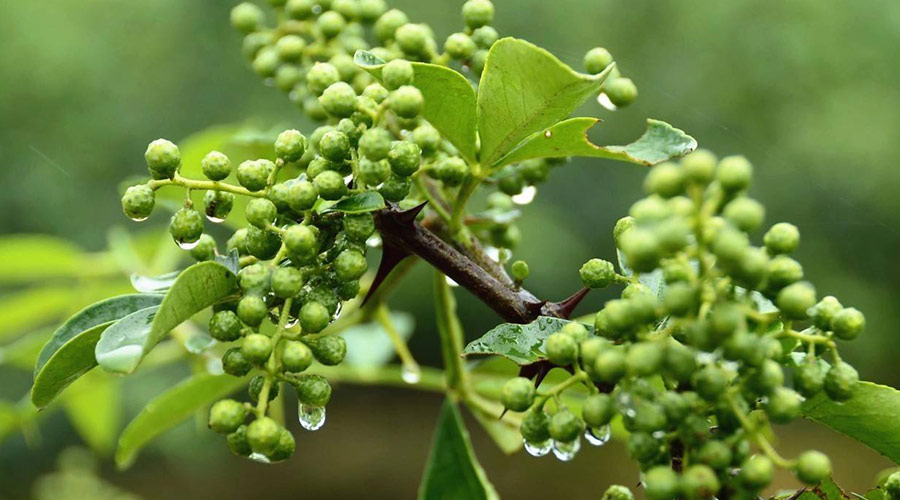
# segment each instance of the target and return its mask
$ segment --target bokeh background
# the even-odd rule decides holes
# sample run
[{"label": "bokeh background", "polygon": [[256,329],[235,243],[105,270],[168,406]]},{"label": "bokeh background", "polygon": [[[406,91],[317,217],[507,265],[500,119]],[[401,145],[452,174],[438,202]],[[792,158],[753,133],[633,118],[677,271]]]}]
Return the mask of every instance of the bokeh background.
[{"label": "bokeh background", "polygon": [[[496,0],[498,31],[540,44],[577,68],[586,49],[605,45],[641,90],[637,103],[613,114],[592,102],[583,111],[606,120],[594,131],[597,140],[613,144],[639,136],[646,116],[666,120],[696,136],[702,146],[722,154],[743,153],[755,163],[757,175],[752,194],[767,204],[767,222],[794,221],[802,230],[801,260],[819,289],[865,311],[870,325],[864,337],[844,349],[865,379],[898,386],[896,316],[900,302],[900,196],[900,85],[900,4],[894,0],[781,2],[693,0]],[[247,123],[286,124],[311,132],[311,127],[278,90],[263,86],[240,54],[240,38],[227,23],[232,1],[132,0],[4,0],[0,12],[0,233],[51,233],[94,253],[105,250],[111,238],[110,227],[138,229],[120,214],[117,187],[122,178],[143,172],[142,152],[158,136],[178,140],[210,126]],[[220,439],[190,423],[166,435],[127,472],[116,472],[106,456],[96,466],[96,477],[146,498],[412,498],[421,474],[441,398],[409,390],[342,387],[336,391],[324,430],[300,436],[296,458],[281,466],[262,466],[231,457]],[[614,256],[611,227],[640,193],[642,169],[600,160],[577,160],[554,172],[522,220],[524,236],[518,255],[531,263],[530,288],[544,298],[562,298],[578,287],[577,268],[586,258]],[[508,498],[596,498],[611,481],[632,485],[638,478],[619,444],[583,451],[573,463],[503,456],[476,425],[471,428],[477,452],[495,485]],[[0,498],[29,498],[68,476],[57,471],[60,451],[81,443],[70,421],[56,412],[21,432],[8,432],[0,443]],[[816,445],[835,459],[837,481],[860,492],[890,463],[865,448],[820,427],[801,423],[781,430],[781,445],[788,454]],[[429,293],[420,292],[428,272],[422,264],[392,300],[393,308],[414,313],[418,324],[410,345],[420,363],[440,364]],[[390,4],[433,26],[440,39],[461,28],[459,0],[394,0]],[[188,372],[174,367],[128,382],[120,402],[127,419],[146,401]],[[460,291],[461,311],[470,339],[498,321],[490,311]],[[0,399],[16,402],[27,393],[31,376],[0,361]],[[0,291],[0,315],[15,313],[21,288],[5,285]],[[0,338],[13,339],[26,327],[0,316]],[[70,469],[85,460],[67,452],[63,460]],[[581,311],[598,307],[606,297],[597,293]],[[120,428],[125,422],[112,417],[99,424]],[[147,224],[164,227],[166,217],[157,215]],[[796,484],[786,476],[778,481],[787,488]],[[18,263],[4,260],[0,266],[12,270]]]}]

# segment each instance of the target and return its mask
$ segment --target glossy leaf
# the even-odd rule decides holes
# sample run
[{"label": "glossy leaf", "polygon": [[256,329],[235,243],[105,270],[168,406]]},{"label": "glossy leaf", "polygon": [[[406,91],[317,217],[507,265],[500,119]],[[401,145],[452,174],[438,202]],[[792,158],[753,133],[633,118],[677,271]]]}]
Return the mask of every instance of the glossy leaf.
[{"label": "glossy leaf", "polygon": [[498,499],[499,497],[487,479],[485,472],[477,461],[466,430],[463,426],[457,405],[448,398],[443,405],[433,440],[432,447],[418,495],[421,500],[480,499]]},{"label": "glossy leaf", "polygon": [[180,273],[180,271],[176,271],[159,276],[153,277],[144,276],[137,274],[130,275],[130,282],[135,290],[142,293],[162,293],[168,290],[175,281]]},{"label": "glossy leaf", "polygon": [[[546,358],[544,347],[544,342],[549,335],[558,331],[565,325],[571,321],[553,317],[541,316],[531,323],[525,324],[503,323],[493,328],[480,338],[473,341],[466,346],[463,352],[464,355],[502,355],[520,365],[526,365]],[[585,325],[589,331],[593,333],[593,326]]]},{"label": "glossy leaf", "polygon": [[697,148],[696,140],[681,130],[661,121],[649,119],[644,134],[632,143],[622,146],[599,146],[592,143],[587,136],[587,131],[601,120],[593,118],[572,118],[535,133],[495,164],[493,168],[534,158],[555,158],[575,156],[604,158],[645,165],[652,165],[687,154]]},{"label": "glossy leaf", "polygon": [[81,332],[56,350],[35,377],[34,384],[31,391],[32,404],[39,409],[48,406],[58,394],[69,385],[96,366],[95,348],[101,334],[115,322],[106,322]]},{"label": "glossy leaf", "polygon": [[147,404],[143,410],[126,426],[119,439],[115,457],[118,468],[126,468],[133,464],[140,450],[156,437],[174,427],[197,411],[237,390],[246,383],[246,379],[223,375],[200,374],[185,380],[161,394]]},{"label": "glossy leaf", "polygon": [[[384,328],[376,321],[350,327],[342,331],[339,335],[344,338],[347,343],[347,352],[344,363],[352,367],[377,367],[388,363],[395,355],[393,344]],[[414,317],[409,313],[390,312],[390,318],[397,332],[403,340],[407,340],[412,334],[415,324]]]},{"label": "glossy leaf", "polygon": [[376,191],[367,191],[355,194],[343,199],[332,205],[323,208],[322,213],[335,212],[341,212],[349,214],[353,214],[366,213],[385,208],[385,203],[381,194]]},{"label": "glossy leaf", "polygon": [[[414,76],[413,85],[421,91],[424,98],[424,107],[421,115],[449,141],[454,145],[462,156],[470,162],[475,162],[476,126],[476,95],[472,84],[461,74],[451,69],[441,66],[425,63],[413,62]],[[381,71],[385,62],[368,51],[357,51],[354,58],[356,64],[377,78],[381,79]]]},{"label": "glossy leaf", "polygon": [[198,312],[214,304],[232,293],[236,286],[236,276],[229,269],[215,262],[202,262],[185,269],[174,282],[156,311],[144,310],[132,317],[125,318],[102,334],[95,351],[96,359],[105,370],[117,373],[131,373],[137,367],[141,360],[166,334]]},{"label": "glossy leaf", "polygon": [[62,400],[64,410],[73,426],[80,436],[96,453],[106,456],[112,454],[120,427],[122,414],[121,401],[122,381],[99,371],[91,371],[72,384]]},{"label": "glossy leaf", "polygon": [[832,401],[823,393],[807,400],[803,405],[802,414],[807,418],[828,426],[871,447],[900,465],[900,422],[896,419],[900,411],[900,391],[890,387],[869,382],[860,382],[849,400],[839,403]]},{"label": "glossy leaf", "polygon": [[478,129],[481,140],[480,163],[485,166],[491,166],[529,136],[550,127],[570,114],[589,97],[597,94],[615,65],[610,66],[599,75],[587,75],[576,72],[545,50],[522,40],[511,38],[504,38],[495,43],[489,51],[479,86],[477,99]]}]

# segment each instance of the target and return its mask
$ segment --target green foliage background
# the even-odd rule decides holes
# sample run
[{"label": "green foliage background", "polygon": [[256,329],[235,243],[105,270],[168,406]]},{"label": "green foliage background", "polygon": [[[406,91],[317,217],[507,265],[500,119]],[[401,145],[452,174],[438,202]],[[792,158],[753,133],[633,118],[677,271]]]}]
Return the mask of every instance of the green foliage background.
[{"label": "green foliage background", "polygon": [[[702,145],[721,154],[744,153],[757,167],[755,195],[768,206],[767,222],[789,220],[800,226],[803,237],[799,257],[824,294],[836,292],[848,303],[865,311],[870,325],[865,338],[844,349],[866,379],[897,386],[895,317],[900,297],[900,199],[897,195],[900,116],[900,4],[893,0],[760,2],[749,0],[632,0],[497,0],[497,29],[541,45],[577,68],[583,52],[595,45],[607,46],[642,92],[637,102],[624,111],[609,113],[592,103],[590,112],[605,119],[591,134],[609,144],[637,137],[647,116],[663,119],[691,133]],[[122,178],[143,172],[142,150],[158,136],[178,140],[209,126],[248,121],[267,128],[276,122],[311,131],[279,91],[261,86],[240,54],[240,37],[226,23],[231,2],[97,0],[90,2],[9,0],[0,3],[0,233],[38,232],[63,236],[92,251],[105,248],[110,225],[136,230],[120,213],[117,187]],[[103,471],[105,477],[149,498],[165,498],[177,491],[205,498],[217,492],[231,498],[237,487],[268,491],[271,498],[287,497],[300,486],[311,497],[354,498],[353,484],[369,481],[369,496],[412,496],[425,458],[439,399],[406,392],[340,388],[326,430],[300,440],[302,452],[319,455],[313,464],[300,458],[284,466],[264,468],[229,459],[218,441],[186,427],[175,432],[199,444],[186,451],[173,435],[125,476]],[[545,298],[563,298],[578,286],[577,267],[590,256],[613,258],[611,227],[638,195],[643,172],[637,167],[586,158],[555,171],[533,205],[526,206],[520,255],[531,263],[529,287]],[[501,455],[475,430],[476,449],[499,491],[509,494],[521,486],[528,497],[545,492],[568,498],[594,498],[590,488],[599,488],[623,474],[621,447],[586,452],[572,465]],[[0,496],[25,497],[35,476],[52,469],[52,457],[67,444],[77,442],[64,418],[54,415],[42,429],[42,442],[29,450],[20,436],[0,444]],[[825,449],[836,458],[839,483],[864,490],[885,462],[829,432]],[[411,344],[420,362],[439,363],[428,294],[419,294],[414,276],[394,300],[397,309],[414,312],[419,326]],[[460,27],[459,2],[397,0],[391,3],[434,27],[440,39]],[[168,372],[132,382],[123,403],[131,412],[184,373]],[[470,337],[487,330],[497,319],[475,300],[460,293],[460,305]],[[824,441],[819,428],[801,425],[786,435],[786,452]],[[17,398],[28,388],[29,378],[9,374],[0,366],[0,398]],[[238,470],[253,470],[253,480],[227,481]],[[606,298],[599,293],[581,310],[587,312]],[[156,214],[148,224],[162,226],[166,217]],[[172,480],[160,486],[157,474],[172,474]],[[0,303],[12,292],[0,288]]]}]

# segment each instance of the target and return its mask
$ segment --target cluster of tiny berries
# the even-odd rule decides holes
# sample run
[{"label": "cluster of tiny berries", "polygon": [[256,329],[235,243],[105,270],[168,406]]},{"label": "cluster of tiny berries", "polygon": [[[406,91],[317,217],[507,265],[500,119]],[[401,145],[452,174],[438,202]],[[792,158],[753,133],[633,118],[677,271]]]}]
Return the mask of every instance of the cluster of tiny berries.
[{"label": "cluster of tiny berries", "polygon": [[[839,402],[850,398],[858,381],[857,371],[839,357],[836,342],[854,340],[865,327],[864,314],[830,296],[819,299],[813,286],[805,280],[802,265],[791,256],[801,241],[798,229],[789,223],[776,223],[763,234],[761,247],[752,245],[750,238],[764,223],[764,207],[746,194],[752,178],[752,164],[741,155],[718,159],[708,151],[698,150],[679,161],[659,164],[651,169],[643,184],[648,195],[631,206],[629,216],[617,222],[614,233],[621,272],[610,262],[593,258],[580,269],[581,280],[589,289],[624,284],[620,298],[608,301],[596,315],[593,328],[575,321],[547,337],[544,346],[547,360],[572,372],[571,378],[550,389],[538,391],[530,379],[517,377],[503,387],[502,400],[507,409],[524,413],[521,430],[527,449],[537,455],[553,450],[559,458],[571,459],[582,436],[596,445],[608,440],[610,420],[619,416],[628,434],[627,453],[640,464],[645,495],[652,500],[713,498],[723,492],[753,497],[772,482],[775,467],[791,468],[802,483],[816,484],[830,476],[830,460],[819,451],[807,451],[792,459],[781,457],[768,440],[770,424],[785,424],[799,417],[804,399],[823,396]],[[585,385],[590,392],[577,415],[557,396],[573,385]],[[609,498],[632,498],[618,486],[608,492]]]}]

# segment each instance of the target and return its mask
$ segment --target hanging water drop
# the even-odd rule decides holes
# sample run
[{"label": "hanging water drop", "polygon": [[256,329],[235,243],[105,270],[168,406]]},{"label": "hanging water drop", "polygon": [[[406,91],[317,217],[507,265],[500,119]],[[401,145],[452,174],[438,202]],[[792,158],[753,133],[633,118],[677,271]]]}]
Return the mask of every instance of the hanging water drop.
[{"label": "hanging water drop", "polygon": [[451,287],[457,287],[459,286],[457,282],[452,279],[448,276],[445,276],[445,280],[448,286],[449,285]]},{"label": "hanging water drop", "polygon": [[595,428],[588,427],[585,431],[584,436],[590,445],[599,447],[605,444],[610,440],[611,434],[611,429],[608,424]]},{"label": "hanging water drop", "polygon": [[381,246],[382,245],[382,241],[380,236],[376,234],[374,234],[366,240],[366,245],[371,248],[377,248]]},{"label": "hanging water drop", "polygon": [[271,463],[269,459],[264,455],[260,453],[254,452],[249,455],[250,459],[256,462],[265,464],[269,464]]},{"label": "hanging water drop", "polygon": [[421,379],[421,370],[419,366],[415,364],[404,364],[401,371],[401,377],[403,381],[409,384],[417,384]]},{"label": "hanging water drop", "polygon": [[549,439],[545,441],[537,443],[531,443],[524,439],[524,447],[527,453],[535,457],[539,457],[547,455],[552,450],[553,446],[553,441]]},{"label": "hanging water drop", "polygon": [[612,103],[608,96],[604,93],[600,93],[597,98],[597,102],[602,106],[608,110],[613,111],[617,109],[616,105]]},{"label": "hanging water drop", "polygon": [[545,138],[549,138],[548,139],[552,138],[552,131],[548,129],[544,134]]},{"label": "hanging water drop", "polygon": [[129,217],[132,221],[137,222],[141,222],[146,221],[149,217],[150,216],[146,216],[142,217]]},{"label": "hanging water drop", "polygon": [[293,317],[289,317],[285,325],[286,328],[292,328],[298,324],[299,320],[298,318]]},{"label": "hanging water drop", "polygon": [[581,448],[581,441],[579,437],[570,442],[565,442],[553,441],[553,452],[557,459],[566,462],[572,460]]},{"label": "hanging water drop", "polygon": [[207,220],[208,220],[213,223],[217,224],[222,222],[226,219],[217,217],[208,213],[206,215]]},{"label": "hanging water drop", "polygon": [[299,422],[303,428],[309,431],[315,431],[321,428],[325,424],[326,416],[325,408],[321,406],[314,406],[300,403],[298,408]]},{"label": "hanging water drop", "polygon": [[206,370],[209,374],[216,375],[220,375],[224,374],[224,370],[222,360],[220,357],[207,357],[205,364]]},{"label": "hanging water drop", "polygon": [[116,373],[130,373],[136,368],[140,361],[144,351],[140,345],[131,344],[121,346],[111,351],[95,352],[97,362],[104,370]]},{"label": "hanging water drop", "polygon": [[194,248],[198,245],[200,240],[198,239],[192,242],[182,241],[178,241],[176,240],[177,245],[182,249],[185,250],[190,250]]},{"label": "hanging water drop", "polygon": [[535,186],[525,186],[519,194],[512,196],[511,198],[513,202],[519,205],[526,205],[532,202],[535,197],[537,190]]},{"label": "hanging water drop", "polygon": [[336,307],[335,313],[333,314],[332,321],[336,321],[339,318],[342,311],[342,302],[338,302],[337,306]]}]

